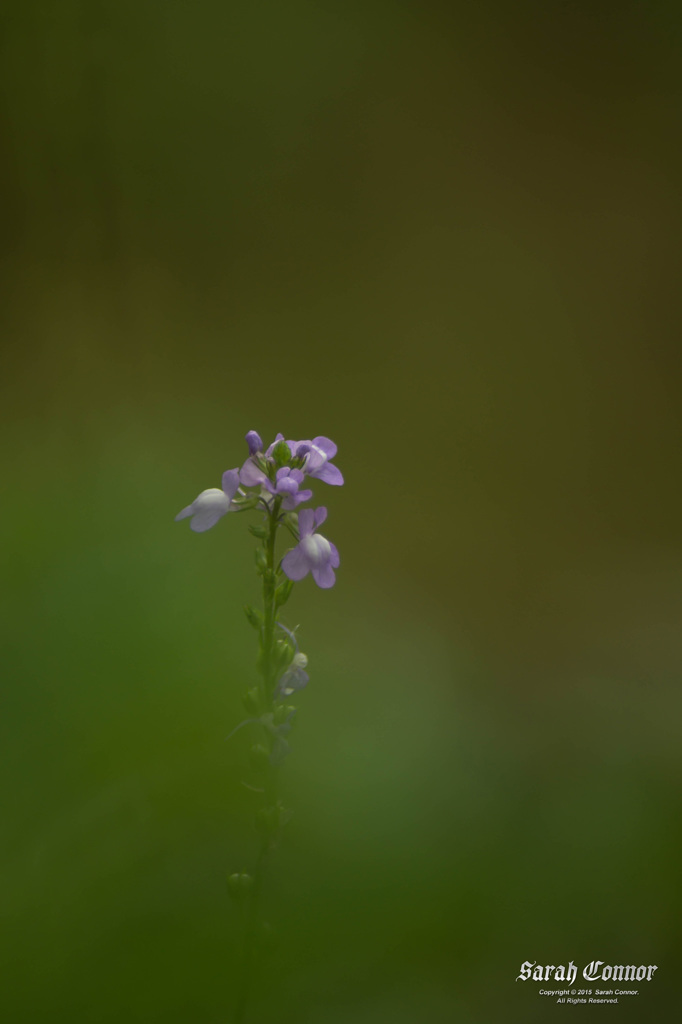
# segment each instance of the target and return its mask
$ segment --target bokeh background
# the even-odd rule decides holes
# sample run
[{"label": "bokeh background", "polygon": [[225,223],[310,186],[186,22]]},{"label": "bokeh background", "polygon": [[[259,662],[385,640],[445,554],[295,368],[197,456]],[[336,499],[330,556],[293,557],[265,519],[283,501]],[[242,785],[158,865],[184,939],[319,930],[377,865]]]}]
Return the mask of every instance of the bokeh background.
[{"label": "bokeh background", "polygon": [[243,716],[239,697],[254,678],[254,640],[240,609],[258,595],[245,516],[198,537],[172,516],[245,456],[244,434],[334,437],[347,486],[317,489],[343,560],[333,592],[302,582],[286,610],[311,661],[283,784],[294,815],[268,880],[266,900],[274,933],[251,1019],[296,1024],[543,1022],[564,1011],[516,980],[522,961],[659,964],[656,980],[613,1010],[619,1020],[672,1019],[679,1001],[682,714],[679,276],[681,258],[680,61],[682,18],[678,4],[309,0],[236,2],[164,0],[10,0],[2,8],[2,408],[2,998],[7,1022],[217,1024],[228,1021],[238,974],[238,922],[225,890],[226,873],[253,865],[252,796],[243,786],[248,736],[224,737]]}]

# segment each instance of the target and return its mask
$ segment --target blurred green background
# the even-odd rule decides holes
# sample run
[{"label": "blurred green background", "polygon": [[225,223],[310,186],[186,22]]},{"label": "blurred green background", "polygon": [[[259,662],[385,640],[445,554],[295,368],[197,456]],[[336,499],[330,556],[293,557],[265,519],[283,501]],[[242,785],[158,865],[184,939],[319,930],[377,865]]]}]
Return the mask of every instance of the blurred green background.
[{"label": "blurred green background", "polygon": [[238,920],[225,892],[225,873],[253,865],[252,796],[243,787],[248,736],[224,737],[243,716],[239,696],[254,679],[254,640],[240,609],[258,595],[245,516],[198,537],[172,516],[245,456],[244,432],[336,439],[345,488],[316,488],[343,561],[332,592],[301,583],[286,610],[311,661],[283,784],[294,814],[268,880],[266,900],[277,935],[250,1019],[298,1024],[543,1022],[564,1011],[515,980],[522,961],[659,964],[656,979],[614,1010],[620,1020],[671,1019],[681,940],[681,584],[679,276],[682,220],[680,128],[680,5],[578,2],[442,3],[399,0],[220,3],[215,0],[7,0],[0,17],[3,328],[2,676],[2,995],[7,1022],[217,1024],[228,1021],[238,973]]}]

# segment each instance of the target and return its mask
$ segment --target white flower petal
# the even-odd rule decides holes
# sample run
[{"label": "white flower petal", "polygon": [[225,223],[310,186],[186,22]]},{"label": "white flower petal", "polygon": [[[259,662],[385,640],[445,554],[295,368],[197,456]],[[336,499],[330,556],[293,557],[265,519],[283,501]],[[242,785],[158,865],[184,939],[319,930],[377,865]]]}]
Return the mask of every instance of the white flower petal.
[{"label": "white flower petal", "polygon": [[204,532],[213,527],[225,513],[217,511],[204,510],[194,515],[190,523],[190,528],[195,532]]},{"label": "white flower petal", "polygon": [[230,499],[223,491],[216,488],[210,488],[200,493],[193,503],[178,514],[175,521],[192,516],[190,527],[194,532],[204,532],[216,524],[220,518],[228,512],[231,504]]}]

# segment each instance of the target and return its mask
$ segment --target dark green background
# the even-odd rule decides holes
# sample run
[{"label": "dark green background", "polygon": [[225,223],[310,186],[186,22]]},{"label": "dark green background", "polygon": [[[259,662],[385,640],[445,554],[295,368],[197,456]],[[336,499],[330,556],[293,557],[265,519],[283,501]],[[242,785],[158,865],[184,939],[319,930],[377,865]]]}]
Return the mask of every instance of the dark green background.
[{"label": "dark green background", "polygon": [[10,1024],[224,1024],[238,974],[237,918],[225,892],[225,872],[250,868],[255,850],[244,731],[226,743],[254,674],[255,641],[240,608],[258,596],[245,517],[232,517],[198,537],[172,516],[245,456],[244,432],[335,438],[346,487],[316,489],[343,560],[334,591],[300,583],[287,609],[311,661],[283,786],[295,813],[269,878],[266,899],[279,940],[267,963],[251,1020],[305,1024],[541,1022],[583,1009],[554,1006],[516,978],[522,961],[659,964],[658,976],[633,1001],[591,1011],[626,1021],[670,1019],[679,1005],[681,807],[679,271],[681,256],[680,63],[682,24],[678,5],[621,3],[239,2],[160,0],[13,0],[0,13],[2,102],[3,426],[2,1001]]}]

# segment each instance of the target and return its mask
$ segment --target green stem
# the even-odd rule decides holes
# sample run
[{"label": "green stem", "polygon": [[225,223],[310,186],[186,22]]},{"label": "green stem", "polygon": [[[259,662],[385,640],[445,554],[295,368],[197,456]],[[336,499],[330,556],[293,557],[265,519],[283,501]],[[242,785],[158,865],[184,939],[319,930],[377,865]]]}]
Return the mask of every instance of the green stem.
[{"label": "green stem", "polygon": [[[269,531],[265,542],[266,566],[263,576],[263,602],[264,622],[262,634],[262,674],[261,693],[262,703],[266,712],[273,711],[273,698],[275,663],[274,657],[276,602],[275,546],[281,503],[281,498],[276,498],[269,514]],[[253,883],[246,911],[242,973],[234,1020],[236,1024],[240,1024],[244,1019],[253,982],[258,921],[264,871],[268,856],[274,844],[274,837],[264,835],[253,875]],[[276,781],[276,769],[270,766],[267,770],[263,807],[275,807],[277,798]],[[272,746],[272,738],[266,730],[268,744]]]},{"label": "green stem", "polygon": [[269,516],[269,532],[265,546],[266,554],[266,568],[263,578],[264,623],[263,632],[263,668],[264,700],[267,710],[271,710],[272,698],[272,689],[274,685],[273,674],[273,657],[275,617],[275,599],[276,579],[274,565],[275,542],[281,503],[281,498],[276,498]]}]

